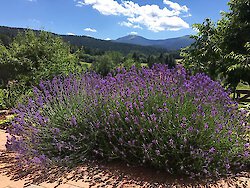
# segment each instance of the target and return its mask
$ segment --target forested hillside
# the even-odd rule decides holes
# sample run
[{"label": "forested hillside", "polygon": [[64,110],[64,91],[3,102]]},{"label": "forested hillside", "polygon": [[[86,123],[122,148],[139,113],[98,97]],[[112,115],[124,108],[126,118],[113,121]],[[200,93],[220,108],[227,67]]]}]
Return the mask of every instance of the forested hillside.
[{"label": "forested hillside", "polygon": [[[88,48],[97,50],[102,51],[116,51],[120,52],[125,55],[126,55],[132,52],[137,52],[142,53],[147,55],[163,53],[167,51],[166,50],[162,48],[147,47],[138,45],[127,44],[121,43],[116,43],[111,41],[101,40],[86,36],[82,36],[62,35],[58,35],[53,33],[53,35],[60,36],[64,41],[68,42],[72,45],[78,46],[79,47],[83,46]],[[21,28],[14,28],[2,26],[0,26],[0,40],[2,40],[4,44],[9,44],[14,37],[20,32],[23,32],[29,29]],[[35,30],[32,31],[36,32],[36,33],[41,31]]]}]

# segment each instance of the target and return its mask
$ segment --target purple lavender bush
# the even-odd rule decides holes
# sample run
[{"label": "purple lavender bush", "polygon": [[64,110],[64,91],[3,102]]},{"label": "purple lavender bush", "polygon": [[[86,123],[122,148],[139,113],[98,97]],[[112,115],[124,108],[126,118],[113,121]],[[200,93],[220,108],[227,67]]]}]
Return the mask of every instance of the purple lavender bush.
[{"label": "purple lavender bush", "polygon": [[248,118],[245,112],[238,110],[237,105],[224,90],[218,82],[214,82],[207,76],[203,74],[198,74],[194,76],[188,76],[184,68],[178,65],[175,69],[169,69],[163,65],[156,65],[151,69],[143,68],[139,70],[133,67],[129,70],[118,70],[115,76],[109,75],[104,78],[92,73],[88,73],[81,76],[71,76],[64,78],[57,77],[50,81],[41,82],[38,88],[34,88],[34,97],[28,99],[26,104],[21,105],[15,110],[16,116],[9,131],[10,136],[6,144],[8,149],[16,152],[23,163],[31,165],[38,164],[42,166],[47,164],[76,165],[85,161],[102,158],[110,160],[117,159],[132,163],[164,169],[172,173],[186,174],[192,176],[217,176],[228,173],[232,170],[242,168],[249,164],[249,129]]}]

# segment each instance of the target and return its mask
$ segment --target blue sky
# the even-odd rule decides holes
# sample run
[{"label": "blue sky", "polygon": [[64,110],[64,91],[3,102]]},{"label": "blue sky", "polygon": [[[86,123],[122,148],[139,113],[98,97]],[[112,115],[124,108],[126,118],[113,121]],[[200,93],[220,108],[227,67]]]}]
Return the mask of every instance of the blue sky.
[{"label": "blue sky", "polygon": [[126,35],[130,33],[139,35],[151,39],[162,39],[176,37],[195,33],[191,27],[195,23],[201,23],[208,17],[217,22],[220,17],[220,11],[228,11],[227,0],[139,0],[135,0],[131,1],[121,0],[1,0],[0,5],[0,25],[4,26],[19,27],[27,27],[35,29],[42,29],[60,34],[67,34],[86,35],[102,39],[115,39]]}]

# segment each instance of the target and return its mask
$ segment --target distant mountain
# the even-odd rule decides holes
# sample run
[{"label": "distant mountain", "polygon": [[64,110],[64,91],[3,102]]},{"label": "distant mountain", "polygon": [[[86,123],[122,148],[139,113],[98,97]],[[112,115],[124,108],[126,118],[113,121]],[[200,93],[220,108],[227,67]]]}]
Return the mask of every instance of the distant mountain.
[{"label": "distant mountain", "polygon": [[102,51],[118,51],[124,54],[128,54],[132,52],[138,52],[149,55],[152,54],[157,54],[166,52],[166,50],[160,47],[161,48],[150,46],[145,46],[130,44],[123,43],[119,43],[111,41],[96,39],[91,37],[83,36],[82,36],[62,35],[61,36],[63,39],[71,44],[78,46],[84,46],[90,48],[98,49]]},{"label": "distant mountain", "polygon": [[172,38],[160,40],[153,40],[147,39],[141,36],[135,35],[130,35],[123,37],[116,40],[113,42],[116,42],[130,44],[145,46],[155,47],[162,48],[168,51],[174,51],[179,50],[184,47],[186,47],[190,45],[194,42],[194,39],[191,39],[189,35],[184,36],[182,37]]},{"label": "distant mountain", "polygon": [[[157,54],[166,52],[166,50],[162,48],[157,48],[155,47],[130,44],[120,43],[116,42],[97,39],[91,37],[85,36],[60,35],[53,33],[54,35],[62,37],[63,40],[70,43],[72,45],[79,46],[79,47],[83,46],[92,49],[96,49],[102,51],[118,51],[126,55],[127,54],[133,52],[137,52],[149,55],[152,54]],[[5,43],[9,43],[20,31],[21,33],[25,32],[26,28],[17,28],[2,26],[0,26],[0,39]],[[35,32],[41,32],[38,30],[32,30]]]},{"label": "distant mountain", "polygon": [[149,46],[153,45],[154,40],[150,40],[145,38],[141,36],[135,35],[128,35],[123,37],[122,37],[115,40],[114,42],[118,42],[122,43],[133,44],[144,46]]}]

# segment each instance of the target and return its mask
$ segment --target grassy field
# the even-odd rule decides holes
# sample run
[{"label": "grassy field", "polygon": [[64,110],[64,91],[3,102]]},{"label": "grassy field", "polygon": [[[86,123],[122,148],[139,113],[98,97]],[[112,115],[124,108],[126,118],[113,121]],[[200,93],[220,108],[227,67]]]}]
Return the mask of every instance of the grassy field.
[{"label": "grassy field", "polygon": [[[240,102],[239,104],[239,108],[243,108],[249,111],[250,113],[250,103],[248,102]],[[246,84],[241,83],[237,86],[237,90],[250,90],[250,85],[246,85]]]},{"label": "grassy field", "polygon": [[250,85],[246,85],[246,84],[241,83],[237,86],[237,90],[250,90]]},{"label": "grassy field", "polygon": [[[80,62],[81,65],[85,68],[90,68],[91,67],[91,63],[84,62]],[[148,67],[147,63],[141,63],[141,67]]]},{"label": "grassy field", "polygon": [[12,115],[0,114],[0,129],[6,127],[9,123],[14,117],[14,115],[10,114]]},{"label": "grassy field", "polygon": [[91,63],[84,62],[80,62],[80,63],[82,66],[83,67],[85,68],[83,69],[87,69],[91,67]]}]

